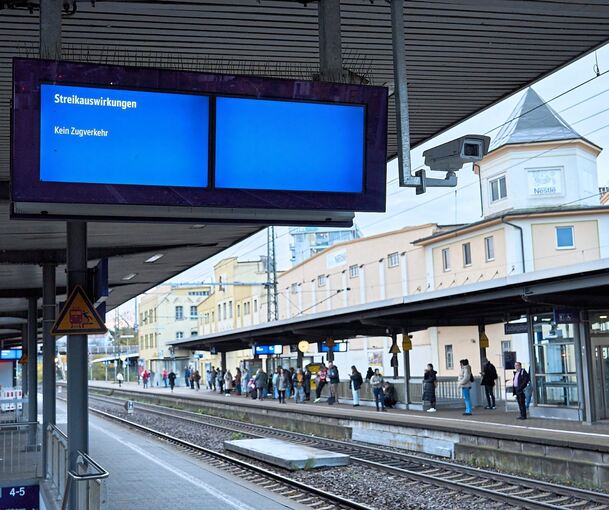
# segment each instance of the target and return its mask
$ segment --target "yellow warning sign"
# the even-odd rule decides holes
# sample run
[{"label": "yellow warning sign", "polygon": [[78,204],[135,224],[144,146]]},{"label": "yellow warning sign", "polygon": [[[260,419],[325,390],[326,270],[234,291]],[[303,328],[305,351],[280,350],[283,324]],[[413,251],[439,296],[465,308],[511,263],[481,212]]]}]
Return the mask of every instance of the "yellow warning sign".
[{"label": "yellow warning sign", "polygon": [[326,341],[326,345],[327,345],[329,349],[332,349],[335,344],[335,340],[332,338],[328,338]]},{"label": "yellow warning sign", "polygon": [[487,348],[489,348],[489,339],[485,332],[480,332],[479,337],[479,345],[480,349]]},{"label": "yellow warning sign", "polygon": [[392,344],[392,345],[389,351],[390,354],[397,354],[401,352],[397,344]]},{"label": "yellow warning sign", "polygon": [[402,348],[405,352],[406,351],[412,350],[412,341],[410,337],[404,337],[403,341],[402,342]]},{"label": "yellow warning sign", "polygon": [[81,286],[76,286],[68,298],[55,323],[52,329],[52,334],[57,336],[62,335],[93,334],[102,334],[107,332],[107,328],[97,313],[94,307]]},{"label": "yellow warning sign", "polygon": [[19,359],[19,364],[23,365],[27,364],[28,360],[28,356],[29,355],[25,354]]}]

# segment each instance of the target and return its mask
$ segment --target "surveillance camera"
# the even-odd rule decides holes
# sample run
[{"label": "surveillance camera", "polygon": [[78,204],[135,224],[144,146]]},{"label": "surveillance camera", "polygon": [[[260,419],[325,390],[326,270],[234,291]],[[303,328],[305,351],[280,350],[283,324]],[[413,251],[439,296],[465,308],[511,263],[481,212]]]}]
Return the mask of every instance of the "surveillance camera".
[{"label": "surveillance camera", "polygon": [[425,159],[425,163],[432,171],[441,171],[452,172],[460,170],[465,163],[479,161],[487,154],[490,142],[490,137],[483,135],[466,135],[427,150],[423,154]]}]

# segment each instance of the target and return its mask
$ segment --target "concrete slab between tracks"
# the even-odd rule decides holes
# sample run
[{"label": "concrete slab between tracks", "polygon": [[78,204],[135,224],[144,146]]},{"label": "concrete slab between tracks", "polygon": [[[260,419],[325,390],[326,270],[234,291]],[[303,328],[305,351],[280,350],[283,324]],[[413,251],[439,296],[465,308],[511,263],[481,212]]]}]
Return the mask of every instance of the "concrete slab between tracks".
[{"label": "concrete slab between tracks", "polygon": [[317,448],[296,444],[272,438],[230,440],[224,442],[225,449],[275,465],[290,470],[312,469],[314,468],[344,466],[348,465],[350,458],[346,455]]},{"label": "concrete slab between tracks", "polygon": [[417,452],[462,460],[481,466],[495,467],[532,475],[539,474],[561,480],[580,482],[584,485],[609,487],[609,423],[590,425],[569,421],[534,418],[521,423],[516,421],[516,413],[476,409],[472,417],[463,417],[460,410],[440,410],[436,413],[396,410],[380,414],[372,409],[340,405],[329,406],[324,404],[295,404],[291,402],[281,407],[273,401],[257,401],[239,396],[228,397],[205,390],[176,389],[173,394],[163,388],[144,389],[132,383],[119,390],[116,384],[95,382],[90,385],[91,391],[118,396],[128,396],[152,403],[168,404],[207,414],[299,432],[337,439],[351,439],[377,445],[401,448]]}]

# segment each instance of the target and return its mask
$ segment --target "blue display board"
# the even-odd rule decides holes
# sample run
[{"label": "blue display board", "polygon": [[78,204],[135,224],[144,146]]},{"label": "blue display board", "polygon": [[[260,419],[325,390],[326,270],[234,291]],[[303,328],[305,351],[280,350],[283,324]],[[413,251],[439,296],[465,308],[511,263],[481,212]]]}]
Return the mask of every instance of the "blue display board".
[{"label": "blue display board", "polygon": [[0,350],[0,360],[17,360],[21,359],[22,355],[22,349],[8,349],[6,350]]},{"label": "blue display board", "polygon": [[[348,342],[336,341],[333,346],[332,348],[332,352],[347,352],[348,350]],[[318,350],[321,352],[329,352],[329,348],[327,344],[324,342],[318,344]]]},{"label": "blue display board", "polygon": [[196,95],[41,84],[40,127],[40,181],[56,182],[204,187],[208,184],[209,97]]},{"label": "blue display board", "polygon": [[362,192],[364,179],[365,108],[361,106],[326,104],[317,103],[218,97],[216,101],[216,158],[215,181],[218,188],[335,192]]},{"label": "blue display board", "polygon": [[281,355],[283,351],[283,345],[258,345],[253,347],[253,355]]}]

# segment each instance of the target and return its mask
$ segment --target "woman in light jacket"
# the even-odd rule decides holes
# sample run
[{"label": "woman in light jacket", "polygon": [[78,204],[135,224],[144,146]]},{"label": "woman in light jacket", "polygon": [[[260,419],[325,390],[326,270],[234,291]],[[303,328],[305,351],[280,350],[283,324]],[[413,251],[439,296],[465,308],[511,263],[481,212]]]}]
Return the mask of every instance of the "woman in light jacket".
[{"label": "woman in light jacket", "polygon": [[472,410],[471,395],[470,393],[473,379],[471,368],[467,359],[461,359],[460,362],[461,371],[457,381],[458,385],[461,389],[462,395],[464,399],[465,403],[465,411],[462,415],[469,416],[472,414]]},{"label": "woman in light jacket", "polygon": [[225,396],[230,396],[231,392],[233,388],[233,378],[231,373],[228,369],[224,375],[224,386]]}]

